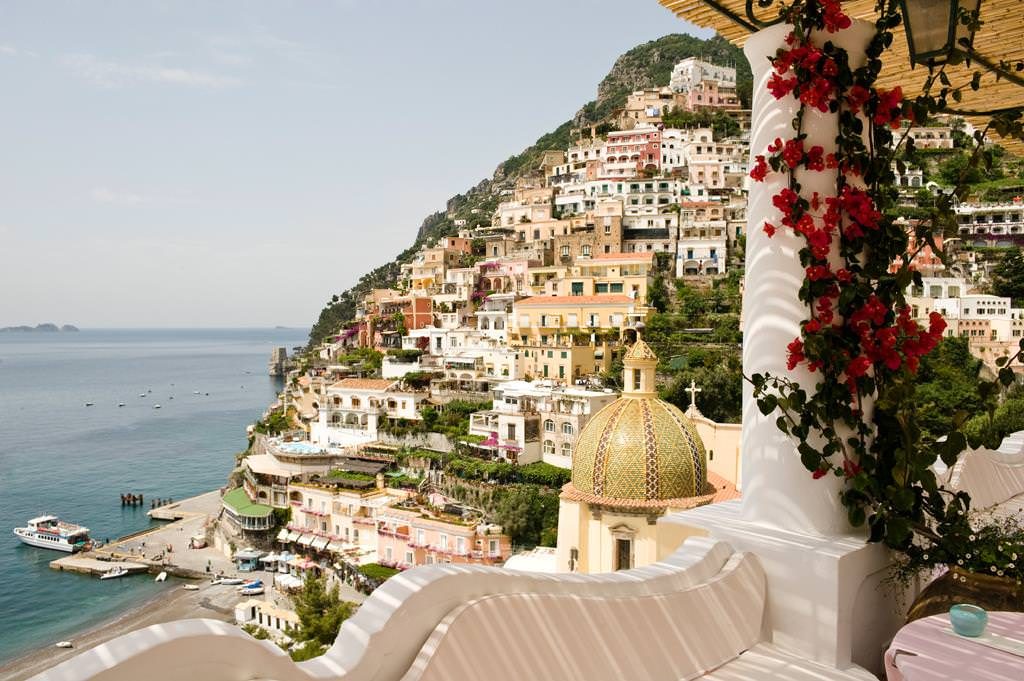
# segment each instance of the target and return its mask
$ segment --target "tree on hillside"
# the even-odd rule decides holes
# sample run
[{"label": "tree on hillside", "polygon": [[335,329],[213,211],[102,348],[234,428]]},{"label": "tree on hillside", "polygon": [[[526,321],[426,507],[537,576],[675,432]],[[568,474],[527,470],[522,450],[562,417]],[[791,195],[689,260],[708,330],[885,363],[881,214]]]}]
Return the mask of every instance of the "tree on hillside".
[{"label": "tree on hillside", "polygon": [[554,491],[544,491],[536,485],[518,484],[506,488],[497,504],[495,511],[496,519],[515,544],[536,545],[541,544],[543,531],[558,527],[558,493]]},{"label": "tree on hillside", "polygon": [[965,418],[984,413],[986,405],[978,391],[978,373],[982,363],[970,354],[967,338],[944,338],[933,352],[923,357],[918,374],[915,395],[915,405],[920,425],[928,437],[937,438],[949,432],[958,416]]},{"label": "tree on hillside", "polygon": [[653,278],[648,288],[647,303],[659,313],[665,312],[668,306],[668,296],[663,275],[659,271]]},{"label": "tree on hillside", "polygon": [[684,411],[688,408],[690,401],[690,394],[687,390],[692,380],[700,390],[696,397],[697,408],[706,417],[718,423],[738,423],[741,419],[742,391],[742,374],[738,365],[732,366],[728,363],[721,363],[713,366],[697,367],[686,369],[676,374],[672,381],[662,390],[661,397]]},{"label": "tree on hillside", "polygon": [[938,166],[938,175],[944,185],[949,186],[956,186],[962,183],[967,185],[979,183],[987,179],[982,168],[970,162],[970,155],[962,152],[949,157]]},{"label": "tree on hillside", "polygon": [[1000,262],[992,271],[992,288],[995,295],[1008,297],[1012,298],[1015,305],[1024,301],[1024,254],[1020,248],[1012,248],[1006,252]]},{"label": "tree on hillside", "polygon": [[294,640],[303,644],[295,655],[303,659],[320,654],[333,643],[343,622],[355,612],[356,604],[340,599],[338,585],[328,588],[325,577],[307,577],[302,588],[294,598],[295,611],[299,618],[299,627],[288,630],[288,635]]}]

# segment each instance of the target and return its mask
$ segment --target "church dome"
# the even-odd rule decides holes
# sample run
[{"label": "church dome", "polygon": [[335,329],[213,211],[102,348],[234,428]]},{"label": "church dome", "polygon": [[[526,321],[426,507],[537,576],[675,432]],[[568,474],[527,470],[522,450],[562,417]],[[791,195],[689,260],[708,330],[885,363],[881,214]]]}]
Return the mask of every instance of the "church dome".
[{"label": "church dome", "polygon": [[630,505],[656,506],[663,502],[702,497],[709,494],[706,452],[694,425],[677,407],[657,398],[653,381],[658,358],[646,343],[639,339],[624,356],[624,391],[622,397],[602,409],[588,421],[580,433],[573,456],[571,485],[574,495],[607,502],[623,501]]}]

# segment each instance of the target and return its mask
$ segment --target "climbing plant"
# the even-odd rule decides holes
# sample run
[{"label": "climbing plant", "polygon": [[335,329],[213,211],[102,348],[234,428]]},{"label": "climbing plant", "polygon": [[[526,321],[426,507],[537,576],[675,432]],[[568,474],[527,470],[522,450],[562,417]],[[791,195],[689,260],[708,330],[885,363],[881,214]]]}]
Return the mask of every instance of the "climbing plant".
[{"label": "climbing plant", "polygon": [[[906,229],[887,216],[896,205],[893,166],[900,170],[897,150],[910,143],[904,123],[921,122],[946,108],[949,99],[959,101],[964,87],[978,88],[980,74],[959,87],[951,83],[944,66],[932,67],[921,94],[909,99],[899,87],[884,89],[876,85],[884,56],[902,19],[895,0],[881,0],[863,65],[851,64],[848,53],[829,38],[853,24],[838,0],[800,0],[782,9],[782,17],[792,26],[783,46],[770,59],[773,68],[766,87],[776,99],[795,98],[798,104],[791,138],[774,140],[753,162],[750,175],[756,182],[781,173],[787,180],[772,201],[780,217],[760,226],[770,238],[782,229],[803,238],[799,256],[805,275],[798,296],[807,307],[807,317],[787,350],[790,372],[800,367],[813,377],[814,385],[800,383],[791,375],[756,374],[749,377],[762,414],[777,414],[776,426],[796,440],[800,460],[814,478],[837,476],[844,480],[841,495],[851,525],[869,527],[869,539],[899,550],[910,568],[971,563],[971,567],[1021,578],[1024,572],[1016,562],[1022,536],[990,527],[977,533],[967,520],[971,501],[965,492],[945,489],[931,467],[937,456],[951,466],[968,444],[958,416],[951,431],[939,438],[922,433],[914,406],[916,375],[922,358],[936,347],[947,324],[940,314],[932,313],[925,327],[915,321],[904,295],[910,286],[923,283],[912,265],[914,256],[927,246],[939,254],[935,236],[954,223],[953,201],[968,171],[983,163],[987,128],[975,134],[976,149],[963,169],[956,191],[938,196],[928,218],[916,227],[913,251]],[[837,115],[839,127],[834,153],[809,143],[804,121],[809,110]],[[1017,354],[1000,359],[999,382],[985,383],[979,392],[993,404],[1000,387],[1015,381],[1008,364],[1021,360],[1024,342]],[[797,170],[802,175],[835,171],[835,184],[826,193],[810,192],[798,182]],[[1020,111],[995,115],[989,127],[1007,136],[1021,134]],[[982,536],[992,544],[991,550],[977,550]],[[977,12],[961,18],[977,25]]]}]

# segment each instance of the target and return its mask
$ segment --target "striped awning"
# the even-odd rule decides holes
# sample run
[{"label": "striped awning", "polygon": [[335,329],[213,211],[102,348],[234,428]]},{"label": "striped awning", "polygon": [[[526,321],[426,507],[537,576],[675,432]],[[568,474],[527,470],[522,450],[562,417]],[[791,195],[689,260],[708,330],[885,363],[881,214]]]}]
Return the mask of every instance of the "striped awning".
[{"label": "striped awning", "polygon": [[279,542],[284,542],[288,541],[289,532],[286,528],[282,528],[279,532],[275,540]]},{"label": "striped awning", "polygon": [[304,545],[306,546],[311,545],[316,536],[309,534],[304,534],[299,537],[298,542],[300,545]]},{"label": "striped awning", "polygon": [[332,541],[328,543],[327,548],[329,551],[340,554],[344,552],[343,543],[339,542]]},{"label": "striped awning", "polygon": [[322,550],[326,548],[329,542],[328,538],[317,537],[312,540],[311,546],[313,549]]},{"label": "striped awning", "polygon": [[293,542],[299,539],[300,533],[296,531],[290,531],[287,538],[287,542]]}]

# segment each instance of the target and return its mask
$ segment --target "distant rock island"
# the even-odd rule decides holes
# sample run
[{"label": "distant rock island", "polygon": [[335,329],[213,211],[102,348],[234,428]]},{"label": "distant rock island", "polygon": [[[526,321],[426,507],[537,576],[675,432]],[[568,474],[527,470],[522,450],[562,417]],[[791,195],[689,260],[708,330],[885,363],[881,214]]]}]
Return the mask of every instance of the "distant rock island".
[{"label": "distant rock island", "polygon": [[26,325],[16,326],[0,327],[0,333],[27,333],[40,332],[47,333],[70,332],[78,332],[79,330],[76,326],[68,324],[59,327],[55,324],[51,323],[45,323],[34,326],[35,327]]}]

